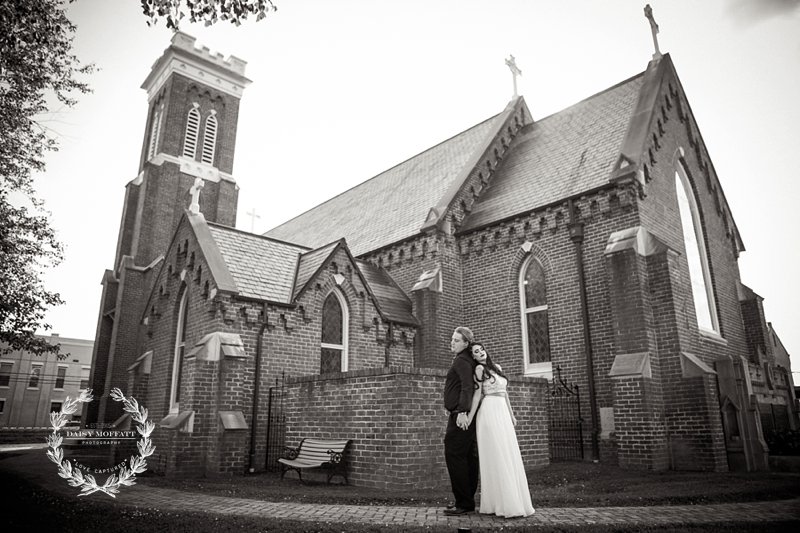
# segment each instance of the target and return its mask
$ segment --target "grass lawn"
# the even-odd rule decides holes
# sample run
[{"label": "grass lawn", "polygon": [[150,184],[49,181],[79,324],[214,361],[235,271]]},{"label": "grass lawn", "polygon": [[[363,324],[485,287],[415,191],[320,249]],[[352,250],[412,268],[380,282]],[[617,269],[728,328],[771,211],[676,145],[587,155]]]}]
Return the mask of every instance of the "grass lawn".
[{"label": "grass lawn", "polygon": [[[786,499],[800,496],[800,474],[762,473],[654,472],[625,470],[607,465],[588,463],[554,463],[542,469],[530,471],[528,476],[534,507],[588,507],[718,503]],[[282,482],[277,474],[267,473],[241,477],[214,479],[170,479],[154,476],[141,478],[140,483],[149,485],[217,495],[266,501],[290,501],[310,503],[330,503],[368,505],[400,505],[445,506],[453,499],[449,489],[391,491],[309,481],[300,484],[295,473],[290,472]]]}]

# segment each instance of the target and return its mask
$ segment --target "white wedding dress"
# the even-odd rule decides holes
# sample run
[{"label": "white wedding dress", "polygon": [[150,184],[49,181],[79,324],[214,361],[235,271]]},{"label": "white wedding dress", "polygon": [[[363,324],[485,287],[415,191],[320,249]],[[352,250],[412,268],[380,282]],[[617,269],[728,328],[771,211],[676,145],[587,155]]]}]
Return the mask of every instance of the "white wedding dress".
[{"label": "white wedding dress", "polygon": [[526,476],[514,427],[506,401],[507,378],[492,373],[491,377],[482,382],[482,402],[476,416],[476,427],[480,468],[480,513],[494,514],[504,517],[528,516],[534,513]]}]

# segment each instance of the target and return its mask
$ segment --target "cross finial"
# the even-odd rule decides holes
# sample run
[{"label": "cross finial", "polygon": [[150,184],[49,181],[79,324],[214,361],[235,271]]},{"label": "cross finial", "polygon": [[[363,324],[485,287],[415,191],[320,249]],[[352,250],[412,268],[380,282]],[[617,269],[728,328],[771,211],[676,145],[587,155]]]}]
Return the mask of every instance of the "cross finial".
[{"label": "cross finial", "polygon": [[517,86],[517,76],[521,76],[522,72],[516,64],[514,56],[510,54],[509,58],[505,59],[505,63],[509,68],[512,74],[513,81],[514,97],[515,99],[518,95]]},{"label": "cross finial", "polygon": [[650,24],[651,30],[655,51],[653,55],[653,60],[659,59],[663,56],[660,52],[657,37],[658,32],[659,34],[659,28],[654,18],[651,6],[647,4],[644,9],[644,13]]},{"label": "cross finial", "polygon": [[189,191],[192,197],[191,202],[189,209],[190,213],[195,215],[200,213],[199,202],[200,191],[204,186],[204,182],[202,178],[196,177],[193,185]]},{"label": "cross finial", "polygon": [[252,210],[246,213],[246,215],[251,217],[251,233],[254,233],[254,227],[255,219],[261,219],[260,215],[256,214],[255,208],[252,209]]}]

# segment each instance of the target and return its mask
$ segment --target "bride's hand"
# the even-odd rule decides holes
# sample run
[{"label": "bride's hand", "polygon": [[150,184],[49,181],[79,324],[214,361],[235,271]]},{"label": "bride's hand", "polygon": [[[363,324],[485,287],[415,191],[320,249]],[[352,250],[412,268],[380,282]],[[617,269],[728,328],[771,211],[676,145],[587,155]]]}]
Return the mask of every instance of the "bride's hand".
[{"label": "bride's hand", "polygon": [[511,418],[513,426],[516,427],[517,423],[517,420],[512,414]]}]

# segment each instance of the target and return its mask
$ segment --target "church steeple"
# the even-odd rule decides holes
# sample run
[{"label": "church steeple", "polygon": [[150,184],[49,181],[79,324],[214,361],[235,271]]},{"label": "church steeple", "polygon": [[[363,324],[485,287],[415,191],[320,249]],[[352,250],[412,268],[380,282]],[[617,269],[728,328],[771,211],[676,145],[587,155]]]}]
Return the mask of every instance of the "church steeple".
[{"label": "church steeple", "polygon": [[87,420],[111,422],[123,415],[120,406],[107,397],[110,390],[127,382],[127,370],[141,354],[136,351],[142,334],[138,320],[142,315],[155,278],[153,274],[170,261],[165,256],[181,219],[188,210],[193,216],[202,213],[206,220],[230,226],[235,226],[238,191],[232,172],[240,100],[244,89],[250,82],[244,75],[246,62],[232,56],[226,59],[203,48],[196,48],[194,37],[178,32],[173,37],[170,45],[156,61],[141,87],[147,91],[148,112],[137,176],[127,184],[114,266],[105,272],[93,357],[91,381],[96,399],[88,409]]},{"label": "church steeple", "polygon": [[195,38],[178,31],[163,54],[156,60],[141,87],[147,92],[148,111],[142,146],[138,176],[128,186],[115,263],[115,269],[125,255],[134,257],[137,265],[147,265],[167,248],[171,234],[188,205],[188,192],[196,178],[202,178],[205,189],[199,209],[208,221],[235,226],[238,190],[233,174],[233,165],[239,106],[244,89],[251,81],[245,77],[246,62],[234,56],[226,57],[195,46]]}]

